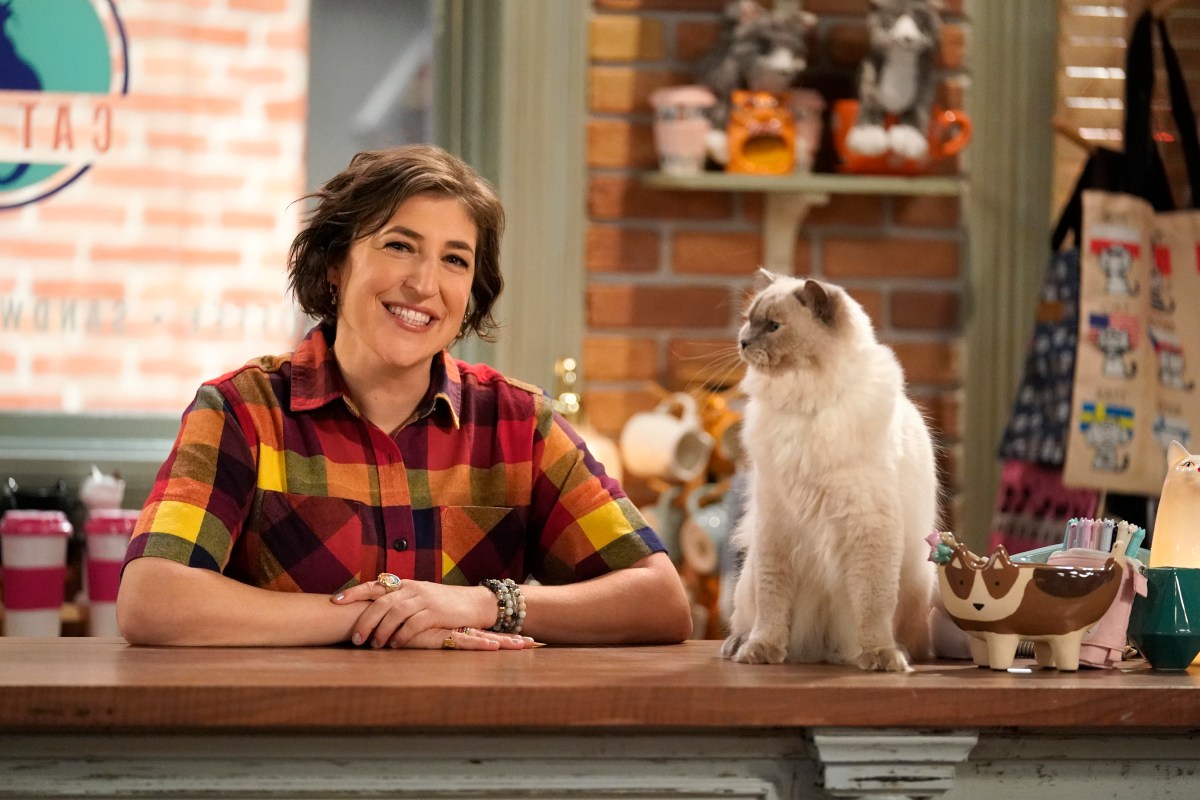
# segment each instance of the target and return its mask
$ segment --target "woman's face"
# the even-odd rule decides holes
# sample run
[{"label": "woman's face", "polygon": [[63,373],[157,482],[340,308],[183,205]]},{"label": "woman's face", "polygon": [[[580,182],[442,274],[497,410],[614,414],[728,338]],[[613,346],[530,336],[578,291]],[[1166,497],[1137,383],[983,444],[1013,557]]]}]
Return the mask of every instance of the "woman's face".
[{"label": "woman's face", "polygon": [[350,360],[358,370],[427,370],[433,357],[447,347],[458,336],[469,302],[475,268],[477,229],[464,206],[456,199],[434,195],[417,195],[403,202],[382,229],[353,243],[341,267],[330,272],[329,281],[338,287],[337,351],[340,362]]}]

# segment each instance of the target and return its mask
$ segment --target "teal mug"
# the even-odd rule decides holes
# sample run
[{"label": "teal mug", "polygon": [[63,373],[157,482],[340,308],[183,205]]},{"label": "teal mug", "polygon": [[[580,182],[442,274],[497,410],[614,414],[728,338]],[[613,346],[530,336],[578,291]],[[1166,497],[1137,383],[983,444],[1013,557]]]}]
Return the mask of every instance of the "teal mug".
[{"label": "teal mug", "polygon": [[1145,597],[1135,595],[1130,615],[1129,628],[1130,639],[1142,653],[1151,667],[1161,670],[1186,670],[1200,651],[1200,568],[1164,567],[1146,568],[1147,592]]}]

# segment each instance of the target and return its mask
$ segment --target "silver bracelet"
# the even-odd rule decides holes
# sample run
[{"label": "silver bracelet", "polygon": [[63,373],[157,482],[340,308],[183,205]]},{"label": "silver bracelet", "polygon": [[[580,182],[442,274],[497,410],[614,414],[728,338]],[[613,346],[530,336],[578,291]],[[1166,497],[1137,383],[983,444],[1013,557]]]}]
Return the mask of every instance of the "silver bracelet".
[{"label": "silver bracelet", "polygon": [[519,634],[522,629],[526,614],[526,604],[520,587],[515,581],[506,578],[502,580],[498,579],[488,579],[480,583],[494,593],[497,599],[497,618],[495,624],[489,629],[493,632]]}]

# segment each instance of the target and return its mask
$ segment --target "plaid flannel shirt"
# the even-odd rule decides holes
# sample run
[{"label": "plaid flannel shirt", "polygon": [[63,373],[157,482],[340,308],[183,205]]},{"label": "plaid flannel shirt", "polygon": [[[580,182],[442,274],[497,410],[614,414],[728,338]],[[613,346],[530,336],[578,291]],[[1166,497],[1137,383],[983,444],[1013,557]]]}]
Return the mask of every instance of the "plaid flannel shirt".
[{"label": "plaid flannel shirt", "polygon": [[391,436],[359,416],[347,395],[331,349],[333,330],[317,325],[292,355],[262,358],[200,387],[134,530],[124,563],[142,556],[164,557],[191,566],[216,570],[245,583],[274,590],[331,593],[390,571],[403,578],[469,585],[487,578],[535,578],[550,585],[579,581],[629,566],[664,546],[639,513],[541,391],[508,379],[486,366],[465,364],[444,353],[434,359],[430,388],[413,419]]}]

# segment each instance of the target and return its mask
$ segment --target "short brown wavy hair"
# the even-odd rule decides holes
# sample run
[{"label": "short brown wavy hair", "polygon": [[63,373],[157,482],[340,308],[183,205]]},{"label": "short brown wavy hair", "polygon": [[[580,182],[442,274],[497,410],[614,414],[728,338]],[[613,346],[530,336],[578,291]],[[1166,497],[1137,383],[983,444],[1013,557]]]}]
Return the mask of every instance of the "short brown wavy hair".
[{"label": "short brown wavy hair", "polygon": [[288,258],[288,286],[303,312],[332,324],[338,315],[327,277],[328,267],[342,264],[354,242],[379,231],[390,220],[398,207],[414,196],[426,194],[457,199],[464,204],[477,229],[474,277],[467,311],[458,339],[472,332],[490,342],[498,325],[491,312],[504,286],[500,268],[500,244],[505,223],[504,209],[493,186],[463,161],[440,148],[428,145],[408,145],[385,150],[361,152],[354,156],[348,167],[313,193],[300,199],[317,199],[315,207],[305,215],[304,226],[290,246]]}]

